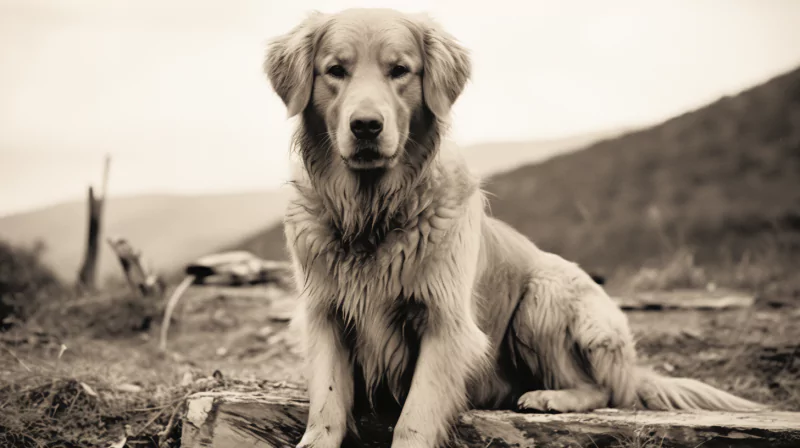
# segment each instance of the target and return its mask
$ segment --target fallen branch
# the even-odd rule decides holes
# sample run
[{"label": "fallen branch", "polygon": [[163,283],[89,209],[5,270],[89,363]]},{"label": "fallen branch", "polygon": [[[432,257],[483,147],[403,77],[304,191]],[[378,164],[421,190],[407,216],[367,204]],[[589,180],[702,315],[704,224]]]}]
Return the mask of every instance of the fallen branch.
[{"label": "fallen branch", "polygon": [[183,279],[183,280],[176,288],[168,300],[161,328],[159,344],[159,348],[162,352],[166,352],[167,342],[167,337],[172,315],[180,299],[188,288],[195,282],[195,276],[189,275]]},{"label": "fallen branch", "polygon": [[149,272],[143,264],[141,258],[141,252],[135,249],[124,238],[108,238],[107,241],[116,254],[119,260],[126,278],[133,291],[145,297],[161,297],[164,293],[165,285],[162,279],[157,275]]},{"label": "fallen branch", "polygon": [[10,349],[4,346],[1,346],[4,350],[8,352],[19,364],[29,372],[32,372],[32,370]]}]

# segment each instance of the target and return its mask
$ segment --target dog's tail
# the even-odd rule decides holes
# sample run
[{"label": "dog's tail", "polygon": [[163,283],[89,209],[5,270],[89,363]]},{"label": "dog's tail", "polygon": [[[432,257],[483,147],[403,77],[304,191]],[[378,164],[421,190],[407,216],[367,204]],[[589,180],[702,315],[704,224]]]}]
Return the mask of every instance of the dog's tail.
[{"label": "dog's tail", "polygon": [[766,406],[733,395],[696,380],[687,378],[676,378],[663,376],[644,368],[639,368],[636,392],[641,406],[646,409],[655,410],[698,410],[731,411],[737,412],[765,410]]}]

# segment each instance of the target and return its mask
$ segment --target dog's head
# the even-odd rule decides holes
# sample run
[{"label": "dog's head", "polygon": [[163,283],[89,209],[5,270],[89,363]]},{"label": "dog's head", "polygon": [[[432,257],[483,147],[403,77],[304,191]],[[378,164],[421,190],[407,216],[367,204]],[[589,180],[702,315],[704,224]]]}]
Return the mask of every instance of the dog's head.
[{"label": "dog's head", "polygon": [[276,39],[269,46],[265,68],[273,88],[286,105],[290,117],[302,113],[308,130],[322,135],[339,160],[350,170],[390,170],[407,155],[409,142],[419,142],[424,136],[419,135],[434,124],[425,121],[442,121],[462,91],[471,72],[468,52],[427,17],[406,15],[392,10],[374,9],[355,9],[332,15],[314,13],[287,34]]}]

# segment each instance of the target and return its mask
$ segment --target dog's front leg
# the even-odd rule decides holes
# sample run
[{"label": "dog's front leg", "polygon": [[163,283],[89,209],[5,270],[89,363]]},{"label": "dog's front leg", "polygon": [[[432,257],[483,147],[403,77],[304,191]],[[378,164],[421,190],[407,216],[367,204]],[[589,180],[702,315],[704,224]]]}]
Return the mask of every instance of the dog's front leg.
[{"label": "dog's front leg", "polygon": [[353,402],[353,377],[347,349],[342,342],[338,327],[328,316],[318,316],[307,321],[306,326],[307,348],[307,360],[306,373],[310,403],[307,427],[298,447],[315,448],[339,448],[345,436],[347,428],[347,421],[351,414]]},{"label": "dog's front leg", "polygon": [[452,316],[442,320],[446,327],[433,326],[427,329],[421,341],[420,350],[408,397],[404,405],[393,435],[392,448],[435,448],[447,441],[450,428],[459,412],[465,409],[467,404],[467,383],[474,374],[485,365],[485,358],[488,347],[488,339],[471,319],[465,316]]}]

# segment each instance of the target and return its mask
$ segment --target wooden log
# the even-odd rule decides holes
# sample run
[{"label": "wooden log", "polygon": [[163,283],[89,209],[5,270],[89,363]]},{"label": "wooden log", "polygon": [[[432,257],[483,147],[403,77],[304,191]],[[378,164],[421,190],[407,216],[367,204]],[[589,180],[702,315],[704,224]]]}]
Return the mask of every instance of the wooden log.
[{"label": "wooden log", "polygon": [[217,253],[205,256],[189,264],[185,270],[186,274],[194,276],[197,284],[212,284],[234,286],[266,284],[276,284],[285,288],[291,281],[291,263],[268,260],[264,260],[247,251],[239,250]]},{"label": "wooden log", "polygon": [[623,310],[654,310],[677,309],[713,310],[751,307],[755,302],[755,297],[751,294],[725,289],[711,290],[681,290],[642,292],[622,297],[612,297]]},{"label": "wooden log", "polygon": [[[584,414],[525,414],[508,411],[470,411],[460,415],[451,447],[532,447],[537,446],[570,447],[617,447],[622,446],[653,447],[795,447],[800,446],[800,413],[770,411],[754,413],[627,411],[607,409]],[[299,441],[305,428],[308,406],[303,390],[296,388],[273,388],[257,392],[204,392],[190,397],[183,420],[181,447],[186,448],[247,448],[294,447]],[[389,447],[393,428],[366,418],[359,423],[363,442],[348,439],[342,447]]]}]

